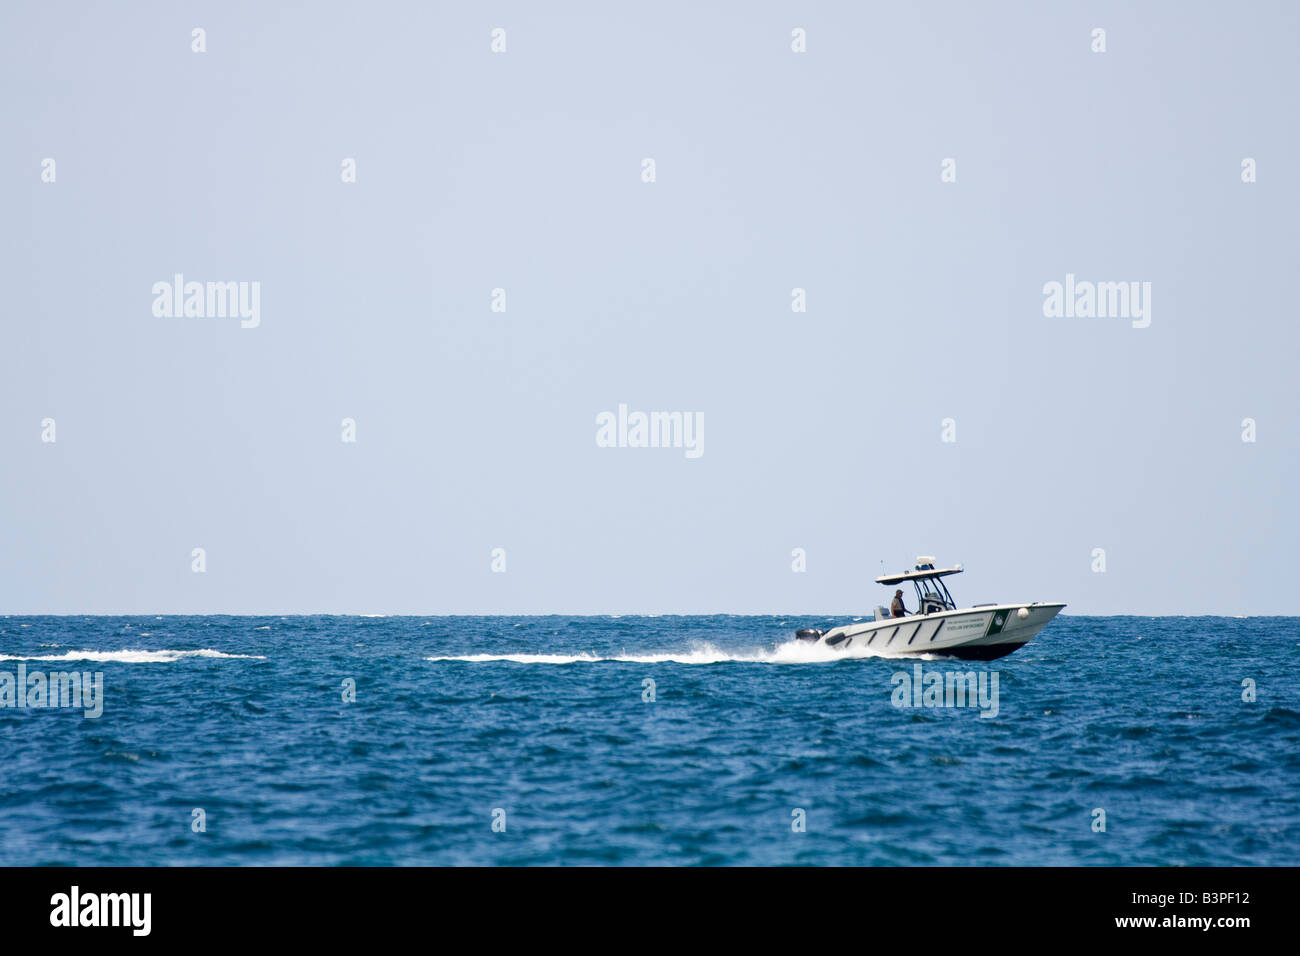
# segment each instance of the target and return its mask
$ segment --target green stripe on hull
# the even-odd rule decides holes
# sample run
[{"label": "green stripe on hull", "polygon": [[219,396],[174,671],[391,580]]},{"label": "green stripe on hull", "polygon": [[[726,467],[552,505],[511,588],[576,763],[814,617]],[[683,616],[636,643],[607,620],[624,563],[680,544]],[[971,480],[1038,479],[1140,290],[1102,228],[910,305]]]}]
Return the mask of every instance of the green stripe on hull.
[{"label": "green stripe on hull", "polygon": [[1010,610],[1001,610],[993,613],[990,622],[989,626],[985,633],[985,637],[1000,633],[1004,628],[1006,621],[1010,614]]}]

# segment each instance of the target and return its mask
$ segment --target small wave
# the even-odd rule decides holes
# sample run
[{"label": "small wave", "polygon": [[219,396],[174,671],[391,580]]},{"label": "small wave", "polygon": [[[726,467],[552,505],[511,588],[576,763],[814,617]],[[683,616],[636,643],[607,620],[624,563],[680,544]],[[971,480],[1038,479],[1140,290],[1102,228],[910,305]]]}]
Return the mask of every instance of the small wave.
[{"label": "small wave", "polygon": [[1262,718],[1265,723],[1279,723],[1285,726],[1293,726],[1300,725],[1300,713],[1284,707],[1270,707]]},{"label": "small wave", "polygon": [[600,661],[610,659],[588,654],[572,655],[549,655],[533,654],[493,655],[482,654],[478,655],[431,657],[424,658],[428,661],[438,662],[453,661],[473,663],[495,662],[563,664]]},{"label": "small wave", "polygon": [[[609,662],[654,664],[673,663],[689,665],[731,663],[803,664],[855,659],[880,658],[887,656],[856,649],[840,651],[822,645],[795,640],[769,650],[727,651],[706,643],[697,645],[689,650],[642,654],[620,653],[616,655],[600,656],[593,653],[565,654],[482,654],[425,657],[430,662],[462,662],[473,663],[506,662],[526,664],[563,664]],[[930,655],[908,655],[906,659],[931,659]],[[893,655],[887,659],[900,659]]]},{"label": "small wave", "polygon": [[210,649],[188,650],[134,650],[125,649],[118,651],[107,651],[91,650],[69,651],[62,655],[48,655],[26,656],[0,654],[0,661],[71,661],[80,660],[104,662],[143,663],[164,663],[192,657],[215,659],[251,659],[264,660],[265,656],[253,655],[230,654]]}]

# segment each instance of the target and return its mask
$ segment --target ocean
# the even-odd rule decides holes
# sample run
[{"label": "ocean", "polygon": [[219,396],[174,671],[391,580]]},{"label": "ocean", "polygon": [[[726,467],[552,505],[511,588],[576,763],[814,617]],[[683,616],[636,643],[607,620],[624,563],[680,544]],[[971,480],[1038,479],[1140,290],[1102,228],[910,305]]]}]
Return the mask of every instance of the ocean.
[{"label": "ocean", "polygon": [[[1294,865],[1300,862],[1300,687],[1300,618],[1058,617],[1029,646],[989,663],[831,655],[791,640],[796,627],[844,623],[807,616],[652,616],[648,617],[37,616],[0,618],[0,865]],[[30,691],[52,674],[74,671],[102,679],[100,698],[78,708]],[[950,689],[969,671],[977,677],[964,701]],[[946,695],[924,699],[938,672]],[[17,707],[19,668],[29,693]]]}]

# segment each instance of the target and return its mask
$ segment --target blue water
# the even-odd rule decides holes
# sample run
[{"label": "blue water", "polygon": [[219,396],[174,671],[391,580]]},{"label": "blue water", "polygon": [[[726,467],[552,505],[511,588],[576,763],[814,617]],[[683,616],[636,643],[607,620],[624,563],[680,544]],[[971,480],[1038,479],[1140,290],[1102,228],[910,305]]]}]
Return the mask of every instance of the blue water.
[{"label": "blue water", "polygon": [[[914,671],[912,662],[877,658],[814,660],[807,646],[787,643],[794,627],[828,623],[810,618],[740,617],[566,618],[149,617],[0,617],[0,670],[35,669],[100,671],[105,685],[102,717],[70,709],[0,709],[0,862],[6,865],[343,864],[899,864],[1292,865],[1300,862],[1300,702],[1296,687],[1300,618],[1057,618],[1031,645],[992,663],[923,662],[923,670],[998,672],[998,713],[986,719],[978,707],[895,707],[893,673]],[[1258,700],[1242,701],[1245,678],[1256,681]],[[1106,832],[1094,832],[1094,809],[1105,810]],[[355,680],[356,702],[342,700],[347,678]],[[195,808],[203,810],[206,832],[194,832]],[[497,810],[504,812],[504,833],[492,829]]]}]

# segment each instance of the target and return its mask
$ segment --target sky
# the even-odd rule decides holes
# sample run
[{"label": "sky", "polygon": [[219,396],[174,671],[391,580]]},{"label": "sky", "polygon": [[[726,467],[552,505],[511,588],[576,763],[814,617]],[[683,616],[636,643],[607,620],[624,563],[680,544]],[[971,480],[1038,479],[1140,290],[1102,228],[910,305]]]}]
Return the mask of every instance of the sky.
[{"label": "sky", "polygon": [[[867,613],[891,594],[872,580],[928,554],[968,571],[950,584],[958,603],[1063,601],[1078,614],[1297,614],[1291,555],[1298,525],[1296,297],[1300,8],[1288,3],[365,3],[10,3],[0,17],[0,613]],[[182,281],[257,284],[257,317],[171,314],[154,288]],[[695,450],[599,440],[598,415],[678,411],[697,430]],[[1047,287],[1123,282],[1145,314],[1049,315]]]}]

